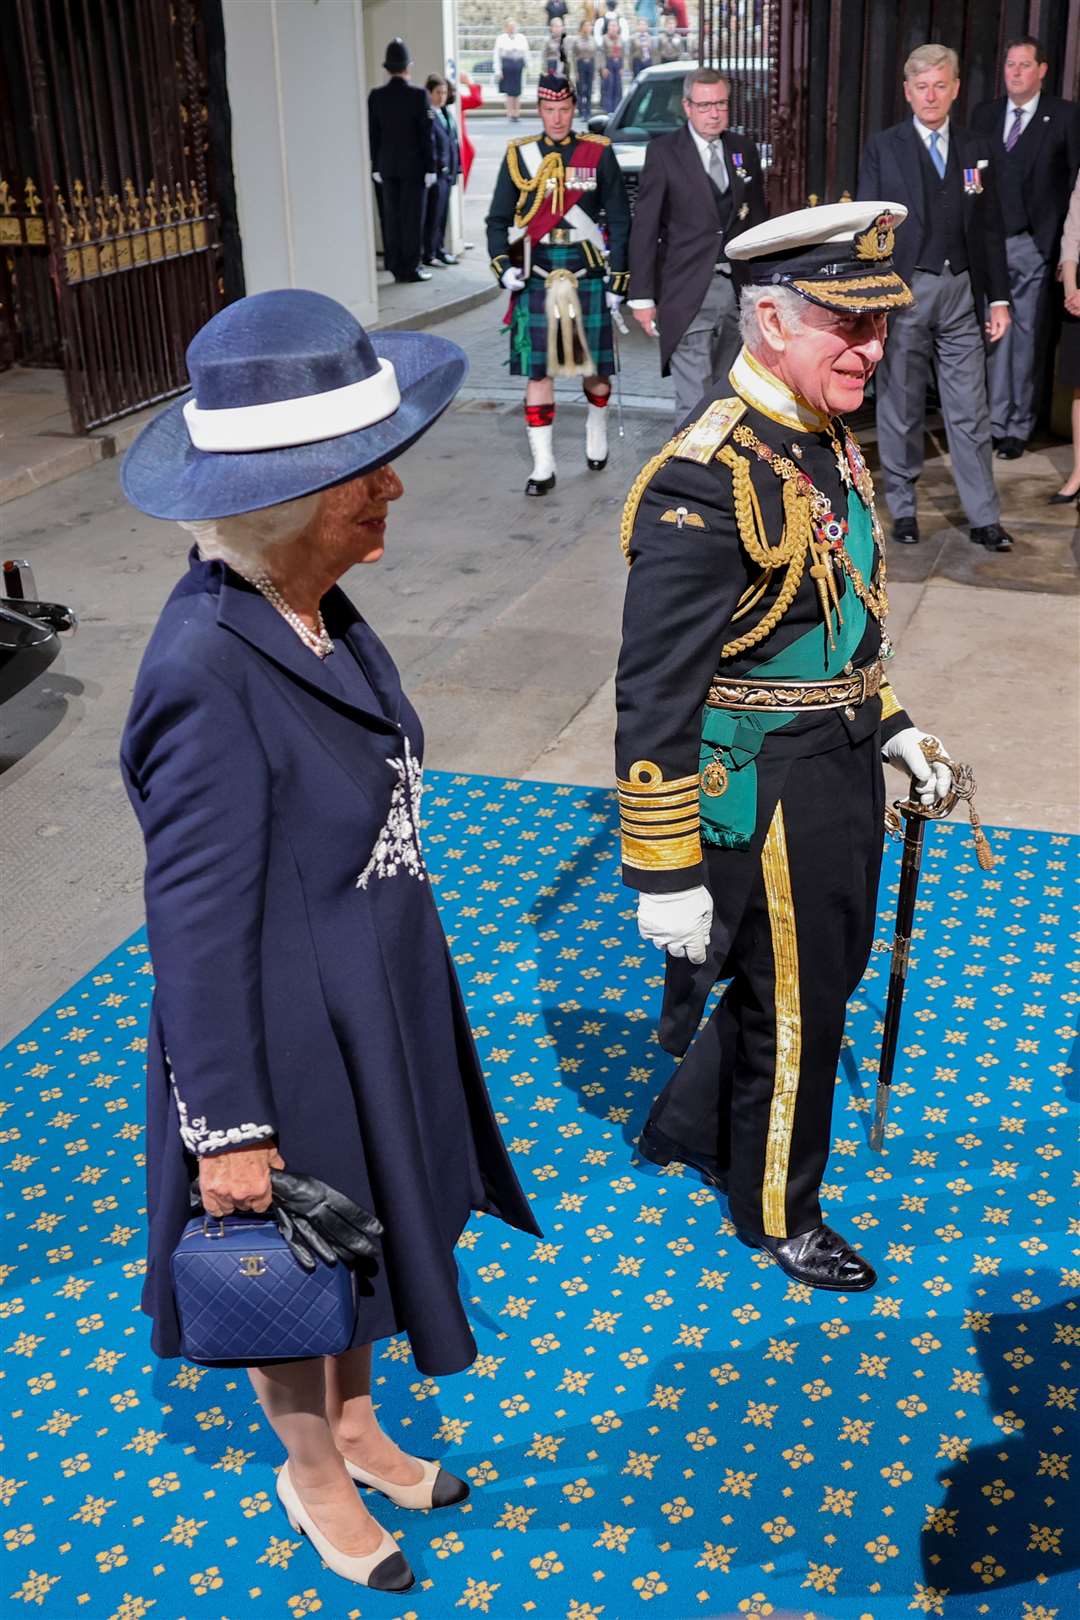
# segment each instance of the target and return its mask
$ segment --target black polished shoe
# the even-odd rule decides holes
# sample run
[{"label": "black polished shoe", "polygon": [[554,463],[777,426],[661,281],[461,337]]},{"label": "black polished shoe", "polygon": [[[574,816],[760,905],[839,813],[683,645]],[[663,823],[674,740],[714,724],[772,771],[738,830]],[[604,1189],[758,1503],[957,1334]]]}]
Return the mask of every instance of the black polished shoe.
[{"label": "black polished shoe", "polygon": [[1008,460],[1018,459],[1022,457],[1026,448],[1024,441],[1014,437],[1005,437],[1000,442],[997,448],[996,453],[999,459]]},{"label": "black polished shoe", "polygon": [[607,464],[608,458],[606,455],[601,459],[591,458],[587,457],[586,460],[588,469],[594,471],[599,471],[604,469]]},{"label": "black polished shoe", "polygon": [[892,528],[892,539],[900,544],[911,545],[918,544],[920,539],[917,520],[913,518],[904,518],[895,521]]},{"label": "black polished shoe", "polygon": [[876,1272],[841,1236],[824,1224],[797,1237],[782,1239],[736,1230],[740,1241],[768,1253],[791,1279],[810,1287],[839,1292],[866,1291],[877,1282]]},{"label": "black polished shoe", "polygon": [[647,1122],[640,1135],[637,1146],[638,1156],[663,1168],[673,1162],[679,1162],[699,1172],[706,1182],[726,1193],[727,1187],[727,1175],[710,1156],[687,1150],[667,1136],[651,1122]]},{"label": "black polished shoe", "polygon": [[395,276],[395,281],[399,283],[406,283],[408,284],[428,281],[432,279],[432,273],[429,269],[421,268],[417,268],[416,270],[405,274]]},{"label": "black polished shoe", "polygon": [[548,478],[543,479],[529,478],[525,487],[526,496],[539,497],[544,496],[554,488],[556,483],[556,476],[553,472]]},{"label": "black polished shoe", "polygon": [[971,527],[970,536],[971,541],[981,545],[991,552],[1010,552],[1013,547],[1012,537],[997,523],[980,527]]},{"label": "black polished shoe", "polygon": [[459,260],[457,255],[445,252],[441,252],[435,255],[435,262],[444,266],[452,266],[458,264]]},{"label": "black polished shoe", "polygon": [[1047,505],[1052,506],[1070,504],[1070,505],[1080,503],[1080,491],[1071,493],[1062,491],[1058,491],[1047,498]]}]

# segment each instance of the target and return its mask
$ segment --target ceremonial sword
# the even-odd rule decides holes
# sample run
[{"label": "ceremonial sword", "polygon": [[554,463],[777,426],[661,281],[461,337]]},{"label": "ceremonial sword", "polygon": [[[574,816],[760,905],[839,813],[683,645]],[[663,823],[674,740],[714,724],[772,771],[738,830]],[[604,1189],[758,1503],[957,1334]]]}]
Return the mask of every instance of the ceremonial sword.
[{"label": "ceremonial sword", "polygon": [[941,798],[926,806],[914,799],[898,801],[885,813],[888,831],[898,837],[903,826],[903,845],[896,917],[876,1095],[874,1119],[870,1135],[871,1150],[882,1153],[898,1038],[900,1019],[910,960],[910,949],[926,822],[946,818],[959,800],[967,803],[979,868],[990,871],[995,859],[973,805],[976,783],[970,766],[946,758],[935,738],[926,738],[921,745],[929,762],[946,762],[952,775],[951,787]]}]

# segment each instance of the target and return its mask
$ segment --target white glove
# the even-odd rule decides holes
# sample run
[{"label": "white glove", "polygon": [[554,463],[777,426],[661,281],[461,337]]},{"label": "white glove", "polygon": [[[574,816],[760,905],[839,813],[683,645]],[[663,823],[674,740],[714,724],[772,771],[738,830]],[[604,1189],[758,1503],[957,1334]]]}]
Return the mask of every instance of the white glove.
[{"label": "white glove", "polygon": [[378,184],[382,184],[382,177],[380,172],[376,171],[372,171],[372,177],[374,182]]},{"label": "white glove", "polygon": [[[929,763],[919,744],[929,736],[914,726],[901,730],[882,746],[881,753],[883,759],[894,763],[907,770],[913,779],[913,788],[921,804],[930,805],[948,793],[952,780],[952,773],[945,763]],[[946,750],[939,744],[944,755]]]},{"label": "white glove", "polygon": [[435,184],[437,177],[435,172],[424,173],[424,182],[425,188],[429,189]]},{"label": "white glove", "polygon": [[711,930],[713,911],[712,897],[708,889],[700,885],[694,888],[665,894],[640,893],[638,904],[638,925],[641,938],[675,957],[685,957],[692,963],[700,964],[705,961]]},{"label": "white glove", "polygon": [[523,273],[517,267],[511,266],[505,270],[500,278],[501,285],[510,292],[519,292],[525,289],[526,283]]},{"label": "white glove", "polygon": [[624,301],[624,295],[608,290],[605,295],[606,299],[606,304],[609,311],[615,311]]}]

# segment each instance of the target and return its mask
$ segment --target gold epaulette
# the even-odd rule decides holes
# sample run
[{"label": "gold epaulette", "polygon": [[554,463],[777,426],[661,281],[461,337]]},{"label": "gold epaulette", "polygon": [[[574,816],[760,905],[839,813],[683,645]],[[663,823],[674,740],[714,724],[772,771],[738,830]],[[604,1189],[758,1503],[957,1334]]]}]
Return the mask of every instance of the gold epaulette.
[{"label": "gold epaulette", "polygon": [[590,132],[585,132],[577,136],[578,141],[588,141],[606,146],[610,146],[612,142],[610,138],[602,134]]},{"label": "gold epaulette", "polygon": [[639,506],[649,481],[670,459],[689,459],[701,464],[708,464],[718,453],[728,436],[747,408],[745,401],[736,396],[711,403],[698,419],[676,434],[643,467],[632,485],[625,502],[620,527],[620,546],[629,565],[630,559],[630,544]]},{"label": "gold epaulette", "polygon": [[691,460],[707,466],[715,457],[747,409],[747,403],[738,396],[733,396],[711,403],[696,421],[689,426],[676,453],[678,459]]},{"label": "gold epaulette", "polygon": [[651,761],[641,760],[631,766],[628,780],[618,779],[622,860],[626,866],[645,871],[673,871],[696,866],[702,859],[700,838],[699,779],[696,775],[665,781],[661,769]]}]

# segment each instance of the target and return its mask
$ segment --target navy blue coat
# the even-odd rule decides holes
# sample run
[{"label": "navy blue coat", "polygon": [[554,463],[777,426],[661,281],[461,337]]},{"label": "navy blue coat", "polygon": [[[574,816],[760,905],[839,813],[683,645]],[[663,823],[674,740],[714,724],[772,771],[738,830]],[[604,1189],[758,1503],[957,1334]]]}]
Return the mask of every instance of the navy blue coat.
[{"label": "navy blue coat", "polygon": [[[388,652],[338,588],[322,602],[328,631],[348,641],[324,665],[262,597],[221,563],[203,563],[193,555],[189,573],[171,594],[144,654],[122,743],[122,771],[146,843],[146,910],[156,981],[149,1040],[147,1154],[149,1257],[142,1307],[154,1318],[153,1347],[162,1357],[180,1354],[168,1262],[189,1212],[189,1190],[199,1155],[275,1138],[288,1168],[320,1177],[378,1215],[385,1228],[379,1268],[361,1301],[355,1345],[406,1332],[421,1372],[446,1375],[469,1365],[477,1351],[459,1298],[454,1246],[473,1209],[485,1210],[528,1232],[539,1232],[499,1135],[418,844],[417,813],[422,732]],[[332,666],[352,653],[359,655],[371,706],[346,701]]]}]

